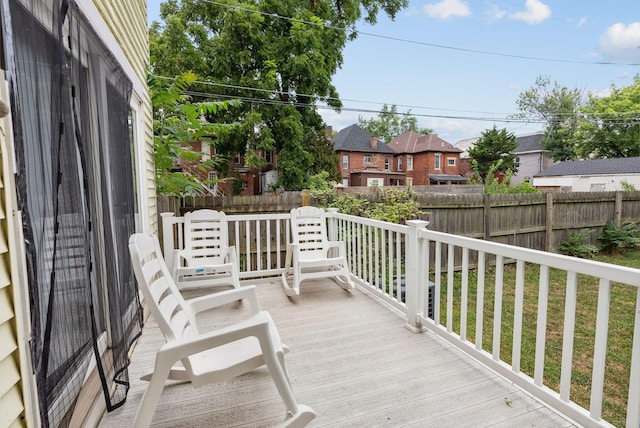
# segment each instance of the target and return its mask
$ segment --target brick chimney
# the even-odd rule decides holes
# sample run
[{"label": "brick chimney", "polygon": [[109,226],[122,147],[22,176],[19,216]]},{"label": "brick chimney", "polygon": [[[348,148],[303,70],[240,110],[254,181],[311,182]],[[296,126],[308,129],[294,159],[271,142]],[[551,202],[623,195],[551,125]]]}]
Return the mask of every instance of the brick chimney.
[{"label": "brick chimney", "polygon": [[371,147],[375,150],[377,150],[378,145],[378,141],[377,137],[372,136],[371,139]]}]

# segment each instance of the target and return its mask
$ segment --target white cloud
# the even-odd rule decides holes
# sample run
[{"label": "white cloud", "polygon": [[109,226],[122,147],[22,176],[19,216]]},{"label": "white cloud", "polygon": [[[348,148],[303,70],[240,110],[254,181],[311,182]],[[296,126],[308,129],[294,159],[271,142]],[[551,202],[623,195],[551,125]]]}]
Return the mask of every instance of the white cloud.
[{"label": "white cloud", "polygon": [[628,25],[617,23],[608,28],[600,38],[600,49],[606,58],[610,60],[624,62],[640,62],[640,22],[636,22]]},{"label": "white cloud", "polygon": [[543,3],[539,0],[526,0],[525,6],[526,10],[514,13],[509,16],[511,19],[524,21],[530,24],[536,24],[541,22],[545,20],[551,16],[551,9],[547,5]]},{"label": "white cloud", "polygon": [[587,17],[581,17],[577,23],[576,26],[576,28],[578,28],[584,25],[587,21]]},{"label": "white cloud", "polygon": [[446,20],[452,17],[463,17],[468,16],[472,13],[466,3],[460,0],[441,0],[440,2],[427,4],[423,6],[423,10],[429,17],[433,18]]},{"label": "white cloud", "polygon": [[489,4],[484,12],[484,16],[488,22],[492,22],[497,21],[502,19],[506,16],[507,12],[499,7],[498,5],[494,4]]}]

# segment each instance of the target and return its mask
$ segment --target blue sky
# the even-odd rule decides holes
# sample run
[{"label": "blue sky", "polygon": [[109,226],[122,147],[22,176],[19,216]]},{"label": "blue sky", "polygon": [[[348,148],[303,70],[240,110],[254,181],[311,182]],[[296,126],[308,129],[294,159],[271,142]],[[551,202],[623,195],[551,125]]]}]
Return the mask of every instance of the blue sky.
[{"label": "blue sky", "polygon": [[[349,42],[344,52],[344,63],[333,79],[346,110],[341,113],[323,109],[319,110],[328,125],[337,131],[358,121],[359,115],[367,118],[376,115],[361,110],[379,111],[383,104],[396,104],[401,112],[409,109],[417,116],[419,125],[433,129],[440,137],[453,144],[462,139],[477,137],[483,130],[494,127],[505,128],[519,136],[540,130],[540,124],[506,123],[501,120],[517,112],[516,100],[520,94],[533,86],[537,76],[544,75],[564,86],[598,94],[606,94],[612,84],[618,87],[631,85],[634,75],[640,74],[640,5],[637,0],[523,0],[501,1],[469,0],[433,0],[429,1],[413,1],[392,21],[382,14],[374,26],[361,23],[357,28],[362,32],[355,41]],[[148,0],[149,21],[158,18],[160,0]]]}]

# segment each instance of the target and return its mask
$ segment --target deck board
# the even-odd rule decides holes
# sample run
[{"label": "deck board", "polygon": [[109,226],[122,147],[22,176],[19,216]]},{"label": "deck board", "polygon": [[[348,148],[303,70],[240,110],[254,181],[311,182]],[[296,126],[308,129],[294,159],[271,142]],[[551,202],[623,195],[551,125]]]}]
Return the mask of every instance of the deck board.
[{"label": "deck board", "polygon": [[[326,279],[303,283],[301,296],[290,299],[284,294],[277,279],[255,281],[262,307],[270,312],[278,327],[282,340],[293,350],[285,357],[293,388],[299,402],[311,406],[318,414],[309,427],[464,427],[493,426],[569,427],[574,425],[521,390],[430,332],[414,334],[404,327],[405,321],[399,313],[376,299],[358,290],[346,291]],[[194,388],[186,383],[167,382],[151,425],[159,427],[271,427],[282,421],[285,410],[265,367],[223,383]],[[139,402],[147,384],[138,378],[152,369],[155,350],[165,341],[153,319],[149,319],[133,353],[130,374],[132,384],[126,404],[103,417],[100,427],[123,427],[131,425]],[[247,315],[249,304],[236,302],[201,315],[198,320],[203,330],[228,324]],[[193,290],[192,296],[202,292]]]}]

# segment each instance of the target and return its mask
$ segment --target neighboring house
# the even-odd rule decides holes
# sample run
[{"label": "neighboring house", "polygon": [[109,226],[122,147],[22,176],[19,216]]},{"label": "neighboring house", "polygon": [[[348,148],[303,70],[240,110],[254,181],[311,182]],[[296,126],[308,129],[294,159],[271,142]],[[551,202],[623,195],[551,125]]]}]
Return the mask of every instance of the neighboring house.
[{"label": "neighboring house", "polygon": [[[202,167],[198,162],[188,162],[181,159],[179,168],[196,176],[203,182],[207,180],[225,179],[216,184],[209,184],[210,191],[214,195],[239,195],[244,196],[261,194],[272,191],[278,179],[277,166],[277,154],[273,151],[259,151],[258,155],[264,159],[266,165],[260,169],[248,167],[245,163],[245,156],[238,154],[230,159],[228,171],[224,173]],[[202,153],[202,161],[205,161],[216,155],[215,148],[205,141],[189,143],[191,151]]]},{"label": "neighboring house", "polygon": [[388,186],[403,185],[405,180],[405,174],[393,171],[394,152],[385,144],[355,124],[340,131],[333,139],[335,150],[339,158],[339,168],[341,172],[343,186]]},{"label": "neighboring house", "polygon": [[533,176],[532,185],[537,188],[544,190],[555,190],[579,192],[584,191],[612,191],[623,190],[622,181],[640,190],[640,157],[626,158],[602,159],[560,162]]},{"label": "neighboring house", "polygon": [[[518,170],[512,177],[511,184],[516,185],[526,180],[530,180],[533,175],[547,168],[553,164],[553,160],[547,156],[545,151],[542,148],[542,142],[543,132],[539,132],[515,137],[518,147],[512,152],[516,157],[516,161],[519,165]],[[454,146],[462,151],[461,156],[461,175],[468,176],[472,174],[472,160],[468,150],[475,146],[479,139],[478,137],[461,140]]]},{"label": "neighboring house", "polygon": [[468,152],[469,149],[475,145],[479,138],[477,137],[475,138],[464,139],[457,142],[454,146],[455,147],[461,150],[460,157],[460,174],[466,177],[471,176],[473,171],[472,168],[471,158]]},{"label": "neighboring house", "polygon": [[89,0],[77,2],[62,0],[7,0],[0,2],[0,183],[0,360],[0,426],[96,426],[105,408],[115,408],[125,399],[129,384],[127,367],[129,347],[141,327],[142,315],[127,247],[130,234],[136,231],[158,232],[150,96],[146,83],[149,57],[146,1],[142,0]]},{"label": "neighboring house", "polygon": [[396,154],[396,163],[397,171],[406,172],[406,185],[418,186],[444,184],[455,184],[466,183],[466,178],[460,175],[460,155],[462,151],[434,134],[422,135],[412,131],[406,131],[390,141],[388,145]]},{"label": "neighboring house", "polygon": [[539,132],[531,134],[516,137],[517,146],[513,153],[516,157],[516,162],[519,164],[517,173],[512,176],[511,184],[516,185],[524,181],[530,181],[531,177],[553,165],[553,159],[548,157],[542,147],[542,139],[545,132]]}]

